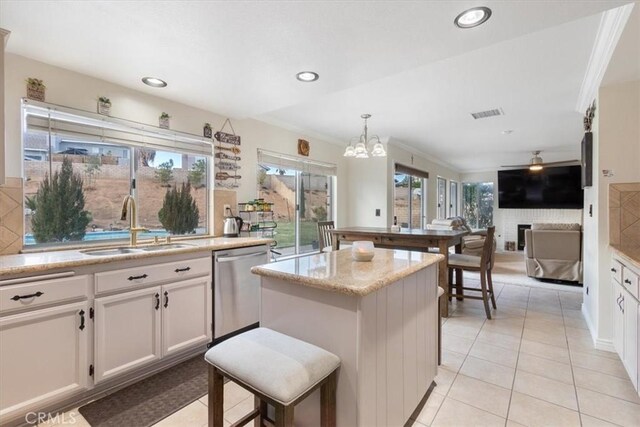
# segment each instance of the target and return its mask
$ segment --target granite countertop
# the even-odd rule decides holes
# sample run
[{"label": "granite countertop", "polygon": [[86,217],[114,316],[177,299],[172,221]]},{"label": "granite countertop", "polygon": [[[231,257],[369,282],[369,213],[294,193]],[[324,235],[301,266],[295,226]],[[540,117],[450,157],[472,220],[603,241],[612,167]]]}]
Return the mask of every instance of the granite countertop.
[{"label": "granite countertop", "polygon": [[635,268],[640,269],[640,245],[636,246],[629,246],[611,245],[612,249],[621,256],[627,259],[634,264]]},{"label": "granite countertop", "polygon": [[[272,239],[245,237],[237,238],[204,238],[188,240],[177,240],[171,243],[179,245],[183,244],[189,246],[185,247],[150,251],[138,251],[130,253],[105,255],[101,256],[84,254],[82,250],[95,250],[95,247],[82,249],[66,250],[60,250],[0,256],[0,276],[29,273],[39,273],[49,270],[101,264],[170,255],[237,248],[270,243]],[[140,248],[153,245],[139,245]]]},{"label": "granite countertop", "polygon": [[433,264],[440,262],[444,257],[438,254],[376,248],[373,260],[369,262],[357,262],[352,260],[351,249],[346,249],[285,260],[254,267],[251,270],[254,274],[298,283],[302,285],[355,296],[364,296]]}]

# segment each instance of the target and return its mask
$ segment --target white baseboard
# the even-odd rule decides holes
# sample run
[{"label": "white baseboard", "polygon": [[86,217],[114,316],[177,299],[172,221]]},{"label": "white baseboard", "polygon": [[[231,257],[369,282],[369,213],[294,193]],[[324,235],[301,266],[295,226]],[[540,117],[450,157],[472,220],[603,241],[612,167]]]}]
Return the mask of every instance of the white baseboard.
[{"label": "white baseboard", "polygon": [[612,340],[598,338],[595,328],[591,321],[591,319],[587,312],[584,302],[581,307],[581,311],[584,318],[586,322],[590,332],[594,346],[596,349],[615,353],[616,351]]}]

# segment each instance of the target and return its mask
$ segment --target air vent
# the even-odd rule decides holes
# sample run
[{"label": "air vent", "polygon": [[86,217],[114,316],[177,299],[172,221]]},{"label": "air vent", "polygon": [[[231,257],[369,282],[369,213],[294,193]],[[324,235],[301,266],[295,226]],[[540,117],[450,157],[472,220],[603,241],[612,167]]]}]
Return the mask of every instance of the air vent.
[{"label": "air vent", "polygon": [[471,113],[474,119],[479,119],[491,117],[495,116],[504,115],[503,109],[499,108],[500,109],[495,109],[489,110],[473,113]]}]

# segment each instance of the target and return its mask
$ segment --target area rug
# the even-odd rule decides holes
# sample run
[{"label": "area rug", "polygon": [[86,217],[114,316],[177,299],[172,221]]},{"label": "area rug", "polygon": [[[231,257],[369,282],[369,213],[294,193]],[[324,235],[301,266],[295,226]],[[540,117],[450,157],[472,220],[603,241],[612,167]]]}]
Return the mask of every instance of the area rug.
[{"label": "area rug", "polygon": [[203,356],[199,355],[195,357],[116,392],[79,408],[79,411],[92,427],[118,427],[129,426],[144,427],[151,426],[161,420],[207,394],[207,383],[208,379],[207,366]]},{"label": "area rug", "polygon": [[[498,283],[525,286],[579,293],[582,293],[582,287],[577,285],[541,281],[526,275],[524,256],[521,252],[497,252],[494,267],[492,271],[492,279],[494,283]],[[464,278],[475,279],[479,280],[479,273],[475,272],[468,272],[464,271]]]}]

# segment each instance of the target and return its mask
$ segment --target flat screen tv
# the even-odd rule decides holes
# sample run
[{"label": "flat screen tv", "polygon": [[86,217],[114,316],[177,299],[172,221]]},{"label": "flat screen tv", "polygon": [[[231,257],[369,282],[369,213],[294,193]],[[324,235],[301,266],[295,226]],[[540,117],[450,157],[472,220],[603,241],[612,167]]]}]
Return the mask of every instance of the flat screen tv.
[{"label": "flat screen tv", "polygon": [[532,171],[528,169],[506,170],[498,172],[498,199],[500,208],[513,209],[583,209],[583,192],[581,184],[581,166],[577,166],[547,167],[539,171]]}]

